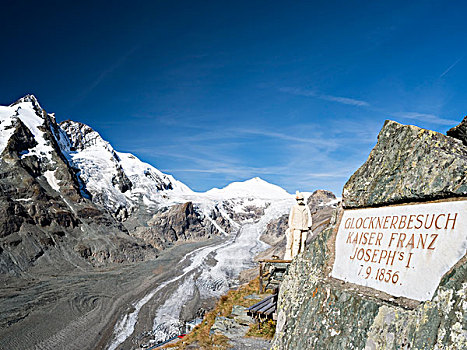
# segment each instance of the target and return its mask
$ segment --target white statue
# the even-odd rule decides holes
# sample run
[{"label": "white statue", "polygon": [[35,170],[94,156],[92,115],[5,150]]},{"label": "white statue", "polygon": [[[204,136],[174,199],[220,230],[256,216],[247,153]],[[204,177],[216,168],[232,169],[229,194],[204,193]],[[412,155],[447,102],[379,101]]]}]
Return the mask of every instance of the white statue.
[{"label": "white statue", "polygon": [[291,209],[288,222],[289,227],[286,232],[287,243],[286,248],[286,252],[284,258],[286,260],[290,260],[304,250],[308,232],[311,230],[312,220],[310,210],[307,204],[305,203],[303,194],[297,191],[296,196],[297,203]]}]

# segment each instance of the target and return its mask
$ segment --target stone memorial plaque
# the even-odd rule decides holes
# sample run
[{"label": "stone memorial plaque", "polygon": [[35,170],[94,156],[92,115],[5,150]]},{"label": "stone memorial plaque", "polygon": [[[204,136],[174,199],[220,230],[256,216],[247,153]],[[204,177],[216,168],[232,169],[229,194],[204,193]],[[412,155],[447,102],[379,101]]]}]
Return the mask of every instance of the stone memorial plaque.
[{"label": "stone memorial plaque", "polygon": [[376,289],[398,297],[404,297],[420,301],[431,300],[443,275],[447,272],[465,255],[467,247],[467,200],[463,200],[363,209],[345,210],[338,229],[335,245],[335,259],[332,272],[332,277],[360,285]]}]

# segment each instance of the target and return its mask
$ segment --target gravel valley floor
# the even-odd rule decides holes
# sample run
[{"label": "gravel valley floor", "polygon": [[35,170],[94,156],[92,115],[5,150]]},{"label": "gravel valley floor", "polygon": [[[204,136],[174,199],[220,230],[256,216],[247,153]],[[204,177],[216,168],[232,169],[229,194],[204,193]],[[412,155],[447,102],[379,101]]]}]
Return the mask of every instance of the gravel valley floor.
[{"label": "gravel valley floor", "polygon": [[[118,265],[108,269],[98,269],[91,271],[78,270],[70,274],[51,276],[42,276],[37,272],[32,279],[3,279],[0,291],[0,349],[106,349],[113,334],[113,329],[120,316],[133,309],[132,304],[144,297],[149,290],[178,274],[184,256],[194,250],[207,245],[218,244],[221,240],[212,240],[207,242],[190,243],[174,247],[164,252],[155,260],[136,264]],[[153,318],[142,312],[138,320],[138,327],[152,329]],[[152,301],[152,306],[156,307],[163,302],[160,298]],[[166,293],[170,292],[171,287],[167,286]],[[137,346],[128,344],[127,349]]]}]

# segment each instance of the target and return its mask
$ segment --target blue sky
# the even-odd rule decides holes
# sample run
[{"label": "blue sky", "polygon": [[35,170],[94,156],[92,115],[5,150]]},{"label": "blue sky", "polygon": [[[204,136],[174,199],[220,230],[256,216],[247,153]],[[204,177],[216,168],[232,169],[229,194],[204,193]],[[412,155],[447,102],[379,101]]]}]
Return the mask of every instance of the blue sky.
[{"label": "blue sky", "polygon": [[467,78],[467,36],[465,22],[467,7],[463,2],[443,1],[130,1],[63,3],[2,1],[0,73],[0,104],[7,104],[28,93],[34,93],[47,112],[55,112],[58,120],[72,119],[89,124],[118,150],[130,152],[199,191],[258,176],[291,191],[324,188],[340,194],[347,179],[367,158],[386,118],[442,132],[459,123],[467,112],[466,84]]}]

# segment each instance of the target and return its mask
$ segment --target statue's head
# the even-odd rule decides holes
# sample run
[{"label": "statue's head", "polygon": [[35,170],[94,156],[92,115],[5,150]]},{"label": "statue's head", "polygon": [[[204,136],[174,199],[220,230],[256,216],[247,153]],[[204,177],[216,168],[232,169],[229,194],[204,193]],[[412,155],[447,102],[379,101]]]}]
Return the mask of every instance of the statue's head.
[{"label": "statue's head", "polygon": [[299,203],[304,203],[304,197],[302,193],[298,191],[296,191],[296,195],[295,197],[298,203],[301,204]]}]

